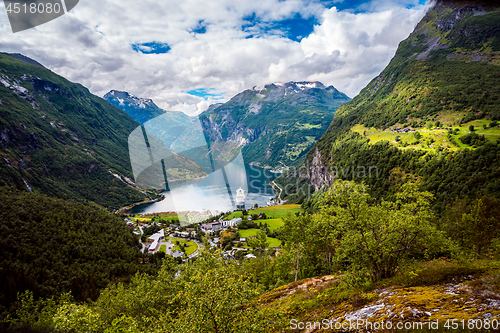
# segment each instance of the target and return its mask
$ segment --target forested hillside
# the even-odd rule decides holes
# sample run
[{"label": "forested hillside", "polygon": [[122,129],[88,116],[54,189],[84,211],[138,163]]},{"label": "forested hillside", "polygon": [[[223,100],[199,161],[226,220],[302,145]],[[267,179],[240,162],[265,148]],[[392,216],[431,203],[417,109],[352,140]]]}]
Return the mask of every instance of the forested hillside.
[{"label": "forested hillside", "polygon": [[154,271],[153,267],[148,265],[140,266],[138,260],[141,256],[139,252],[140,248],[137,238],[120,218],[98,209],[71,202],[17,190],[13,188],[3,188],[0,194],[0,235],[0,245],[2,249],[0,257],[0,314],[4,320],[6,312],[16,308],[17,293],[27,290],[31,291],[36,299],[40,297],[46,299],[69,292],[75,300],[80,301],[97,298],[101,290],[110,283],[118,280],[127,281],[137,271]]},{"label": "forested hillside", "polygon": [[[284,185],[289,184],[288,198],[293,201],[302,201],[310,195],[306,191],[300,192],[301,185],[307,187],[313,192],[330,183],[334,178],[351,179],[369,184],[372,192],[378,197],[391,196],[398,184],[410,180],[418,181],[422,187],[436,195],[434,208],[440,213],[458,197],[471,199],[485,191],[500,197],[499,164],[500,148],[498,141],[500,134],[497,122],[500,118],[498,94],[500,87],[500,13],[495,6],[471,5],[459,2],[449,5],[440,2],[430,9],[411,35],[400,44],[395,56],[385,70],[370,82],[354,99],[339,108],[328,130],[309,153],[305,164],[309,169],[299,175],[291,171],[277,181]],[[371,168],[373,172],[369,174],[358,171]]]},{"label": "forested hillside", "polygon": [[128,135],[139,125],[121,110],[93,95],[81,85],[72,83],[32,61],[28,62],[0,53],[0,151],[3,156],[0,160],[1,186],[10,185],[34,192],[113,209],[151,198],[158,198],[157,194],[144,192],[133,183],[128,148]]}]

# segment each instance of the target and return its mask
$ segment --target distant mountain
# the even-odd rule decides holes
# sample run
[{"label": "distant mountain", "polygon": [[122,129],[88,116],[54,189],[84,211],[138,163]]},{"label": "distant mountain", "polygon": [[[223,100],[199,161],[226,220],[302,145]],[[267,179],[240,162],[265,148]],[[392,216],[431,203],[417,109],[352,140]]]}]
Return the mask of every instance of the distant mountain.
[{"label": "distant mountain", "polygon": [[161,115],[166,112],[161,109],[150,99],[139,98],[133,95],[126,92],[120,91],[112,90],[102,97],[110,103],[126,112],[130,117],[142,125],[147,121]]},{"label": "distant mountain", "polygon": [[[436,195],[435,209],[440,212],[457,198],[471,198],[485,190],[500,198],[499,158],[500,154],[498,121],[500,117],[500,6],[468,4],[464,1],[439,1],[426,14],[407,39],[401,42],[395,55],[388,66],[375,78],[352,100],[339,108],[329,128],[309,153],[305,163],[308,171],[298,175],[288,174],[277,180],[283,184],[310,184],[316,191],[326,186],[336,178],[353,179],[367,183],[378,197],[390,195],[399,184],[410,179],[420,182],[423,187]],[[302,192],[290,190],[289,199],[300,201],[306,198]],[[367,173],[369,166],[373,172],[372,176]],[[360,168],[365,168],[366,174],[360,173]]]},{"label": "distant mountain", "polygon": [[145,120],[144,127],[151,133],[164,141],[165,147],[190,157],[202,164],[210,150],[213,161],[217,160],[219,165],[229,162],[242,150],[244,162],[274,168],[296,164],[302,160],[308,150],[326,130],[338,106],[350,100],[346,95],[338,91],[333,86],[325,87],[321,82],[290,82],[285,84],[276,83],[245,91],[237,95],[227,102],[213,105],[198,117],[190,117],[180,112],[165,112],[153,119],[151,110],[155,110],[152,101],[135,97],[125,92],[112,91],[104,96],[107,100],[121,108],[138,121]]},{"label": "distant mountain", "polygon": [[[156,192],[145,191],[134,182],[129,153],[128,136],[140,125],[122,111],[100,98],[91,94],[85,87],[68,81],[26,57],[12,56],[0,53],[0,155],[0,186],[13,186],[34,192],[113,209],[137,202],[160,197]],[[188,159],[177,154],[170,164],[166,166],[168,176],[170,167],[177,172],[180,165],[193,163]],[[197,166],[192,164],[186,168],[191,174],[202,175],[205,173]]]},{"label": "distant mountain", "polygon": [[326,87],[321,82],[290,82],[288,83],[275,83],[247,90],[235,96],[226,103],[211,108],[200,115],[200,120],[205,131],[205,136],[212,142],[224,144],[212,146],[223,147],[216,152],[220,159],[225,159],[235,155],[235,151],[242,150],[244,162],[272,168],[294,165],[302,161],[309,149],[326,130],[334,115],[337,108],[351,98],[340,92],[332,86]]},{"label": "distant mountain", "polygon": [[170,111],[165,111],[161,109],[150,99],[140,98],[125,92],[113,90],[103,96],[107,101],[123,110],[135,120],[145,127],[147,131],[163,141],[164,147],[176,151],[183,151],[177,147],[179,144],[172,146],[175,141],[180,137],[183,132],[193,126],[193,121],[197,121],[197,117],[190,117],[182,112]]}]

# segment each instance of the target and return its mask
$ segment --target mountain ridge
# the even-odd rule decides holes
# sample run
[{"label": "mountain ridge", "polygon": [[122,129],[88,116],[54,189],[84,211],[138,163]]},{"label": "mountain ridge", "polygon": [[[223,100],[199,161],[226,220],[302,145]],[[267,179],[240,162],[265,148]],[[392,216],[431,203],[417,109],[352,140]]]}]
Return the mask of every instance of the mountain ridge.
[{"label": "mountain ridge", "polygon": [[[290,191],[288,199],[292,201],[315,200],[302,188],[313,188],[312,192],[325,188],[336,178],[364,181],[379,198],[391,196],[400,184],[411,179],[420,181],[421,186],[435,195],[434,209],[439,213],[458,198],[473,198],[483,191],[487,191],[496,196],[500,196],[500,184],[498,180],[498,160],[494,157],[499,153],[497,121],[500,117],[497,92],[500,87],[500,64],[497,60],[500,53],[500,12],[498,7],[438,2],[428,11],[407,39],[402,41],[389,65],[350,101],[339,108],[328,129],[309,152],[302,172],[289,172],[276,181],[283,186],[289,185]],[[378,172],[371,177],[352,172],[342,173],[346,166],[365,167],[376,167]]]},{"label": "mountain ridge", "polygon": [[0,161],[0,169],[3,176],[0,185],[16,186],[17,188],[103,207],[114,209],[136,202],[153,199],[160,196],[152,192],[146,192],[133,182],[128,153],[127,136],[138,124],[121,110],[92,94],[83,86],[72,83],[42,66],[36,65],[9,55],[0,54],[0,151],[4,157]]},{"label": "mountain ridge", "polygon": [[200,115],[203,128],[211,130],[204,132],[210,141],[224,143],[225,151],[219,151],[221,158],[233,155],[235,151],[241,149],[245,162],[268,168],[278,168],[284,165],[296,165],[303,159],[307,151],[326,129],[338,106],[351,99],[348,96],[340,92],[332,86],[326,87],[320,82],[292,82],[283,83],[274,83],[246,90],[236,95],[224,104],[208,110]]},{"label": "mountain ridge", "polygon": [[[326,129],[335,112],[336,108],[351,98],[331,86],[327,87],[320,82],[299,81],[284,83],[273,83],[260,87],[256,86],[238,93],[227,102],[214,104],[197,117],[190,117],[179,112],[167,111],[155,118],[148,108],[138,108],[139,102],[131,98],[129,94],[124,92],[117,98],[115,90],[104,95],[108,101],[121,108],[135,119],[143,124],[148,131],[164,141],[165,147],[177,152],[185,151],[189,141],[209,141],[212,153],[222,164],[227,163],[241,151],[246,163],[269,168],[278,168],[285,164],[299,164],[307,151]],[[200,161],[207,153],[207,148],[187,152],[190,158]],[[138,98],[138,101],[151,100]]]},{"label": "mountain ridge", "polygon": [[[165,111],[160,108],[154,103],[152,99],[139,98],[130,93],[122,91],[112,90],[102,97],[110,103],[126,112],[131,118],[135,120],[142,125],[145,122],[158,116],[162,115]],[[143,112],[139,112],[140,109]]]}]

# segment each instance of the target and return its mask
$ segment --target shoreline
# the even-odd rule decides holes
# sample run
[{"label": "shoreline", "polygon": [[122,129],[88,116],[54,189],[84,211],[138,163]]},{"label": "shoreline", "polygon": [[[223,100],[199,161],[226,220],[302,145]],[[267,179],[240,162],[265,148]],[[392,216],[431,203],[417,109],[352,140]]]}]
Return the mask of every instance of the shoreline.
[{"label": "shoreline", "polygon": [[[165,199],[165,195],[162,193],[166,191],[163,191],[159,193],[163,196],[161,198],[150,200],[142,201],[144,202],[135,203],[131,205],[123,207],[115,211],[116,214],[129,214],[125,212],[137,206],[147,204],[153,203],[161,201]],[[195,180],[199,180],[204,179],[208,177],[208,174],[204,176],[196,178],[188,179],[179,179],[168,181],[171,183],[176,183],[186,181]]]},{"label": "shoreline", "polygon": [[123,207],[114,212],[116,213],[114,214],[120,214],[124,215],[128,214],[127,211],[139,205],[153,203],[161,201],[165,199],[165,195],[162,194],[162,197],[157,199],[148,200],[137,203],[131,204],[133,205]]}]

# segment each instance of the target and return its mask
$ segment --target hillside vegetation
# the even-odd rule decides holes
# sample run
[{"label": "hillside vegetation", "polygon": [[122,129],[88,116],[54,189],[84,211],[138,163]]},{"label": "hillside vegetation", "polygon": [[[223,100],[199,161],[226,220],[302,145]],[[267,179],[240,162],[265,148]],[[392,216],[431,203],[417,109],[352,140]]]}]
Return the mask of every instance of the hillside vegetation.
[{"label": "hillside vegetation", "polygon": [[[132,232],[120,218],[98,209],[71,202],[8,188],[4,188],[0,193],[0,208],[1,232],[0,245],[2,249],[0,256],[0,317],[3,321],[7,312],[14,313],[19,305],[16,301],[19,293],[30,291],[35,300],[58,297],[65,293],[69,293],[73,299],[80,302],[90,299],[96,300],[101,290],[111,282],[129,280],[132,275],[139,271],[152,273],[156,270],[151,266],[138,264],[138,260],[141,256],[139,242]],[[29,318],[19,318],[24,321]]]},{"label": "hillside vegetation", "polygon": [[41,66],[34,65],[4,54],[0,54],[0,152],[2,156],[0,160],[1,186],[15,185],[17,188],[113,209],[159,196],[152,192],[146,193],[133,183],[128,148],[128,135],[139,125],[122,111],[90,93],[87,89],[80,85],[72,83]]},{"label": "hillside vegetation", "polygon": [[[499,132],[497,122],[500,118],[498,94],[500,87],[499,45],[500,13],[496,7],[471,6],[464,4],[442,5],[438,4],[428,12],[409,37],[400,44],[395,56],[381,74],[370,82],[354,99],[339,108],[328,130],[311,150],[304,164],[308,171],[287,173],[276,181],[282,186],[289,185],[288,199],[295,202],[311,199],[311,193],[329,184],[336,177],[366,182],[377,197],[389,197],[395,190],[395,186],[408,180],[419,181],[422,187],[436,195],[434,207],[440,214],[457,199],[473,198],[485,191],[500,197],[499,168]],[[358,172],[358,168],[373,168],[378,172],[370,174]],[[311,191],[299,191],[303,186],[310,187]],[[345,172],[347,167],[352,167],[357,172]]]},{"label": "hillside vegetation", "polygon": [[[25,313],[31,309],[31,319],[23,322],[32,327],[45,327],[64,332],[111,332],[115,331],[146,332],[279,332],[296,328],[300,331],[308,331],[305,325],[293,327],[294,323],[303,322],[340,323],[361,320],[410,323],[438,322],[442,329],[452,319],[465,320],[498,321],[500,293],[500,214],[498,201],[487,198],[476,200],[471,211],[461,204],[454,207],[454,214],[442,220],[436,218],[430,207],[434,196],[428,192],[419,191],[416,184],[408,183],[401,187],[393,201],[376,202],[359,184],[339,180],[321,196],[319,209],[314,213],[288,214],[279,228],[283,245],[278,253],[269,247],[264,230],[260,230],[255,240],[259,249],[253,259],[229,259],[205,240],[200,256],[179,266],[170,256],[164,258],[158,275],[137,274],[127,283],[109,284],[94,302],[76,303],[63,298],[35,311],[28,295],[19,297],[18,313]],[[10,327],[21,327],[15,320]]]}]

